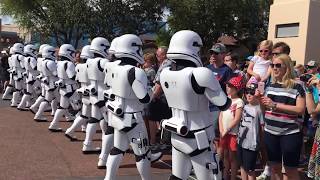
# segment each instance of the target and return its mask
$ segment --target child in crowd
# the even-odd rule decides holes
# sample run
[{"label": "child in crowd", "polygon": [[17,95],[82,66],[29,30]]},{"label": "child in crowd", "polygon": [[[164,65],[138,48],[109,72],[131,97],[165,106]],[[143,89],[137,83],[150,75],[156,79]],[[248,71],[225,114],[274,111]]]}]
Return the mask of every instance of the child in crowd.
[{"label": "child in crowd", "polygon": [[263,115],[257,97],[255,96],[256,90],[258,86],[257,84],[248,84],[245,90],[245,95],[247,102],[243,109],[242,118],[240,123],[238,136],[237,143],[238,143],[237,150],[237,155],[241,171],[241,180],[255,180],[256,178],[255,172],[255,168],[257,157],[259,151],[260,141],[261,124],[263,124]]},{"label": "child in crowd", "polygon": [[251,60],[247,70],[248,74],[252,76],[251,77],[248,82],[249,85],[252,81],[262,82],[266,82],[269,78],[271,74],[271,70],[270,66],[271,62],[272,50],[273,44],[271,40],[265,40],[261,42],[260,43],[258,47],[258,55],[255,55]]},{"label": "child in crowd", "polygon": [[222,158],[224,163],[224,169],[223,176],[225,180],[230,179],[229,171],[231,168],[231,179],[234,180],[236,179],[237,171],[238,167],[236,157],[237,145],[237,141],[238,127],[241,119],[244,103],[242,97],[244,86],[244,82],[242,76],[237,76],[231,78],[227,83],[226,91],[228,95],[231,99],[232,103],[229,109],[220,113],[219,120],[220,139],[220,146],[222,149],[223,154]]}]

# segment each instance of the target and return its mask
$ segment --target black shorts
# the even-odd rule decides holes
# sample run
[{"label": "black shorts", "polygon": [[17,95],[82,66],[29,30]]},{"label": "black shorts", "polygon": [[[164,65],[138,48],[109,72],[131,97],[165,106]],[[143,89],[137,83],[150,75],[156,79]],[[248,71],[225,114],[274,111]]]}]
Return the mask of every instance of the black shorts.
[{"label": "black shorts", "polygon": [[150,116],[152,121],[156,121],[160,122],[163,119],[167,119],[172,117],[172,113],[170,108],[169,108],[167,103],[160,99],[156,99],[158,100],[153,101],[149,104]]},{"label": "black shorts", "polygon": [[253,151],[246,149],[243,148],[239,145],[237,145],[237,156],[239,164],[246,172],[255,171],[257,156],[258,155],[258,151]]},{"label": "black shorts", "polygon": [[266,147],[268,158],[271,163],[274,163],[281,164],[283,160],[283,165],[287,167],[291,167],[294,168],[298,167],[299,163],[300,155],[302,144],[302,134],[301,132],[288,135],[277,135],[269,134],[271,133],[265,131],[264,138],[264,142]]}]

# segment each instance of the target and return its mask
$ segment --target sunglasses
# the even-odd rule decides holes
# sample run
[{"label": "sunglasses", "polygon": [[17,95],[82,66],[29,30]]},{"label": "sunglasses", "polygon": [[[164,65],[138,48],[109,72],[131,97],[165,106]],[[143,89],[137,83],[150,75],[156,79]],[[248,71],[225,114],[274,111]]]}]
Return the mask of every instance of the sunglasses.
[{"label": "sunglasses", "polygon": [[306,65],[307,70],[308,69],[312,69],[316,67],[317,66],[312,66]]},{"label": "sunglasses", "polygon": [[276,64],[270,64],[271,68],[281,68],[282,66],[282,64],[278,63]]},{"label": "sunglasses", "polygon": [[263,53],[268,53],[270,51],[268,50],[259,50],[260,53],[265,52]]},{"label": "sunglasses", "polygon": [[246,87],[245,92],[246,94],[255,95],[255,90],[257,89],[247,88]]}]

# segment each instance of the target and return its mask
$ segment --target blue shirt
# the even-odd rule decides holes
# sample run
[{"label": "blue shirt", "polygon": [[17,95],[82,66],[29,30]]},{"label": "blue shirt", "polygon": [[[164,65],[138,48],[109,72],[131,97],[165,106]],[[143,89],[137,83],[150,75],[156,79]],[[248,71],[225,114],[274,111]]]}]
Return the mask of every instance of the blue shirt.
[{"label": "blue shirt", "polygon": [[[232,76],[233,72],[231,68],[225,64],[217,68],[216,68],[211,64],[207,65],[207,69],[208,68],[214,72],[216,77],[218,80],[221,86],[221,87],[226,94],[226,84],[228,81]],[[212,104],[210,103],[209,107],[210,111],[218,111],[218,108]]]}]

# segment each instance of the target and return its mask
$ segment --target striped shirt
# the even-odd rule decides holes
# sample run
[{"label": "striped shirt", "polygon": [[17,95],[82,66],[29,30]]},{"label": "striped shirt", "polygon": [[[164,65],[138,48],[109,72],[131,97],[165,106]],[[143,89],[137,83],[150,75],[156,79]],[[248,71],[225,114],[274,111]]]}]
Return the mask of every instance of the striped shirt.
[{"label": "striped shirt", "polygon": [[[265,131],[275,135],[287,135],[295,133],[300,132],[301,118],[298,118],[298,115],[294,114],[290,114],[286,112],[276,111],[272,111],[266,108],[265,115]],[[300,84],[296,84],[291,88],[285,88],[280,84],[276,83],[271,85],[267,87],[265,91],[265,95],[270,98],[273,102],[277,103],[281,103],[294,106],[296,105],[296,101],[298,96],[305,97],[305,92],[303,88]]]}]

